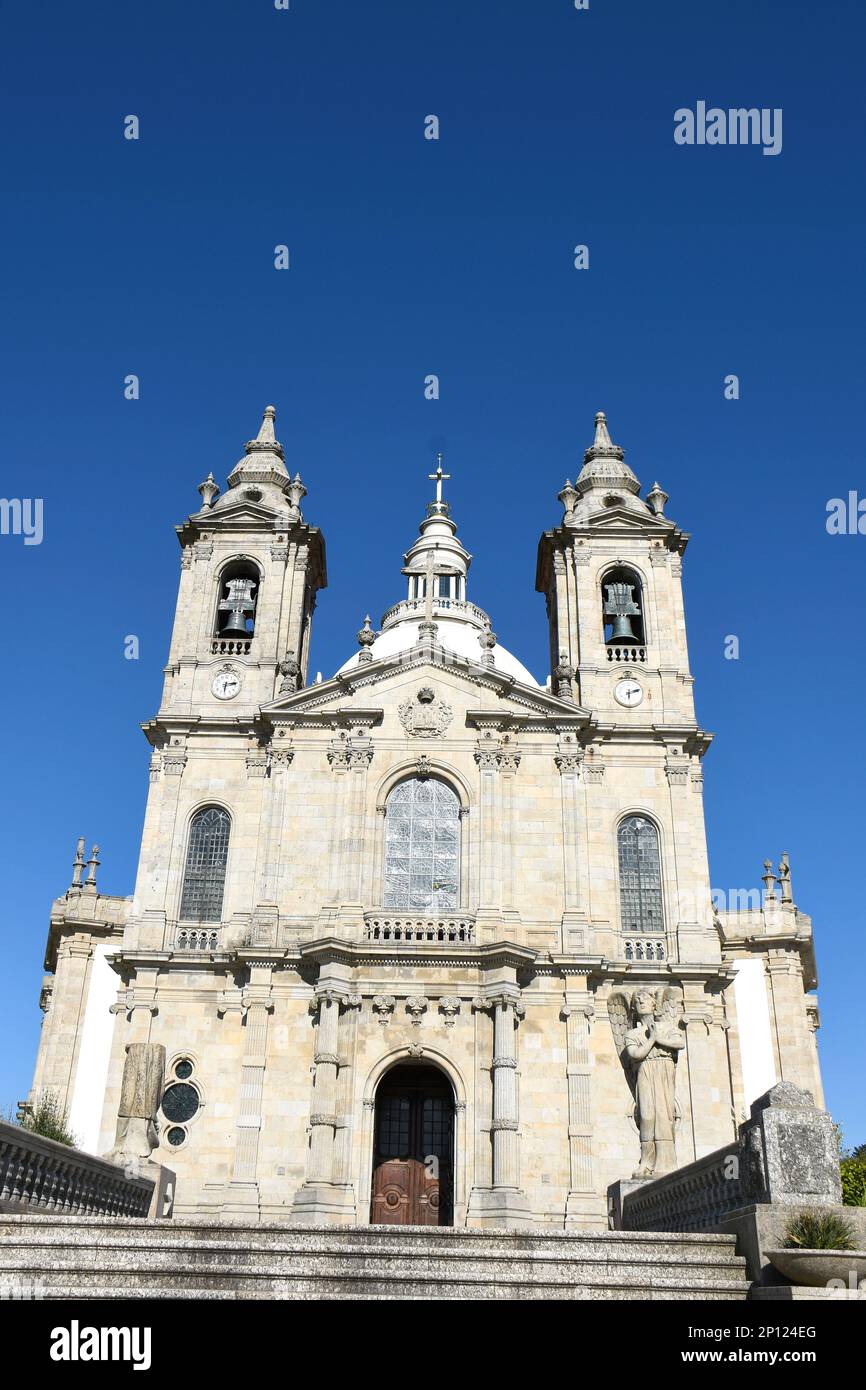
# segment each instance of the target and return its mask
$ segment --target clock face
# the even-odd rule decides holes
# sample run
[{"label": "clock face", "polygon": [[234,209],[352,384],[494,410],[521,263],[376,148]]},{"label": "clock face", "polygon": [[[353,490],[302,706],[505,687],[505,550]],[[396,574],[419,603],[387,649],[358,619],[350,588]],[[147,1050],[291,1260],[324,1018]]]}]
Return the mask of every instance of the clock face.
[{"label": "clock face", "polygon": [[239,674],[233,670],[229,669],[219,671],[212,682],[212,692],[218,699],[232,699],[241,691],[241,679]]},{"label": "clock face", "polygon": [[628,708],[633,708],[640,704],[644,697],[644,693],[640,684],[636,679],[629,677],[619,681],[614,690],[614,696],[618,703]]}]

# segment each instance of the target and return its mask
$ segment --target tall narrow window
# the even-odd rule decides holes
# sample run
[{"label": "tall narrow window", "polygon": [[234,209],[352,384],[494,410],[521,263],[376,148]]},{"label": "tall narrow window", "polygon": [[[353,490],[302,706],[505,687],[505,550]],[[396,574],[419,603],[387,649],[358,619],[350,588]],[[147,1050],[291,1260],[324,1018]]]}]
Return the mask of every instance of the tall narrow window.
[{"label": "tall narrow window", "polygon": [[181,920],[206,922],[221,921],[230,826],[229,814],[221,808],[209,807],[196,813],[191,824],[180,911]]},{"label": "tall narrow window", "polygon": [[622,928],[624,932],[635,934],[664,931],[658,834],[654,823],[640,816],[630,816],[621,823],[618,833],[619,872]]},{"label": "tall narrow window", "polygon": [[437,912],[457,908],[459,901],[460,826],[458,797],[445,783],[432,778],[412,778],[398,785],[390,795],[386,807],[385,838],[384,907]]}]

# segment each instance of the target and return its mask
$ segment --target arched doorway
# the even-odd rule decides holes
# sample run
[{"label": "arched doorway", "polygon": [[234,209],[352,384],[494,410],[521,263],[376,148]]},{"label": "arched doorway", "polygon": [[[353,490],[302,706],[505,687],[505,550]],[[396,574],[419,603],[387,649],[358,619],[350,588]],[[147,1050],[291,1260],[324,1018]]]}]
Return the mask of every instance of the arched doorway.
[{"label": "arched doorway", "polygon": [[376,1091],[373,1166],[370,1220],[372,1224],[416,1225],[452,1225],[453,1218],[454,1092],[445,1073],[430,1065],[399,1064],[385,1074]]}]

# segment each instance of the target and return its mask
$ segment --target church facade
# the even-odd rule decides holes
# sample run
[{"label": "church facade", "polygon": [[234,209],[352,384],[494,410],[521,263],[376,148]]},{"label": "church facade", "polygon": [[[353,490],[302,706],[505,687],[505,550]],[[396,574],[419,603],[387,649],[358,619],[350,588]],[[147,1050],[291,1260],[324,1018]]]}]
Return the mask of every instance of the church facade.
[{"label": "church facade", "polygon": [[609,1183],[687,1163],[729,1141],[754,1098],[781,1079],[808,1089],[822,1105],[811,921],[794,905],[788,863],[765,864],[764,891],[741,903],[712,900],[704,825],[702,760],[712,738],[696,722],[681,585],[687,537],[665,513],[666,495],[656,482],[645,498],[600,413],[579,475],[558,493],[563,515],[539,540],[536,586],[546,601],[551,675],[543,686],[497,640],[490,617],[468,597],[470,556],[456,534],[440,460],[419,534],[403,558],[403,593],[375,630],[366,619],[352,655],[331,679],[308,681],[312,614],[327,580],[324,538],[300,510],[307,489],[287,470],[271,407],[221,493],[211,474],[199,488],[203,505],[178,528],[181,556],[178,598],[161,706],[144,728],[152,752],[139,871],[131,898],[102,895],[96,884],[98,856],[79,843],[70,888],[52,906],[42,1003],[45,1014],[30,1103],[55,1095],[84,1149],[103,1154],[112,1148],[128,1045],[163,1043],[167,1067],[155,1158],[177,1171],[177,1213],[308,1222],[604,1227]]}]

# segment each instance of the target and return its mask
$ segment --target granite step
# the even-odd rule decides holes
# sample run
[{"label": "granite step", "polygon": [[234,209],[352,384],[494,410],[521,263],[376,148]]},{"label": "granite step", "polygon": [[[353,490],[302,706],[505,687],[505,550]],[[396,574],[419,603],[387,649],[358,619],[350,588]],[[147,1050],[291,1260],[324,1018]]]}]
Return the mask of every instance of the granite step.
[{"label": "granite step", "polygon": [[0,1215],[0,1296],[15,1296],[15,1289],[31,1287],[43,1298],[109,1298],[400,1299],[603,1299],[630,1298],[745,1299],[748,1287],[743,1260],[735,1254],[733,1237],[612,1232],[482,1231],[445,1228],[341,1227],[285,1227],[204,1221],[162,1222],[100,1218]]}]

